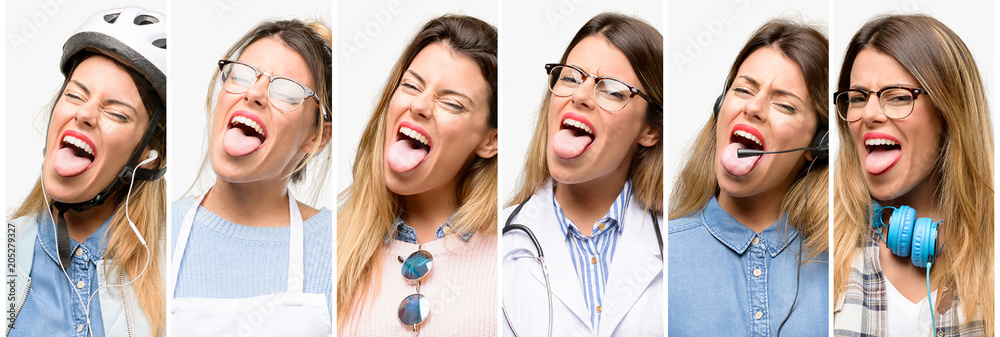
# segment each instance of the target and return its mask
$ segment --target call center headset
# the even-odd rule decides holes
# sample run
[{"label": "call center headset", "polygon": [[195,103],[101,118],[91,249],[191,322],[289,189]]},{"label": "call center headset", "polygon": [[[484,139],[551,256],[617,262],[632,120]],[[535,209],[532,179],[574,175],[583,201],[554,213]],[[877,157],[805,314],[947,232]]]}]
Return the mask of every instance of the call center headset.
[{"label": "call center headset", "polygon": [[[873,200],[872,205],[872,220],[871,225],[894,255],[901,257],[910,257],[911,263],[920,268],[925,268],[928,297],[928,304],[930,308],[933,329],[937,332],[929,282],[929,272],[935,259],[941,252],[937,247],[938,241],[938,226],[943,220],[935,221],[929,218],[917,218],[916,211],[911,206],[902,205],[898,207],[888,206],[881,206]],[[884,223],[883,212],[887,210],[892,210],[888,225]],[[886,227],[887,236],[882,234],[882,227]]]},{"label": "call center headset", "polygon": [[[502,230],[502,236],[512,231],[519,230],[525,233],[529,238],[536,249],[537,253],[536,260],[540,262],[545,283],[548,300],[548,331],[547,336],[552,337],[553,317],[552,292],[549,281],[547,267],[544,260],[544,254],[540,245],[537,239],[533,233],[528,227],[521,224],[512,224],[513,219],[518,215],[523,207],[531,198],[530,196],[519,204],[508,217]],[[651,214],[654,229],[656,233],[656,237],[660,251],[663,252],[663,245],[661,231],[658,221],[655,215]],[[520,336],[515,329],[509,318],[504,304],[502,302],[502,309],[506,322],[515,336]]]},{"label": "call center headset", "polygon": [[[779,151],[765,151],[749,149],[737,149],[737,156],[740,158],[751,156],[756,156],[766,154],[773,154],[797,151],[802,150],[809,150],[814,160],[825,159],[828,157],[829,142],[828,135],[828,124],[817,121],[817,127],[812,140],[808,147]],[[717,121],[720,112],[727,92],[728,92],[728,85],[715,101],[713,108],[713,121]]]}]

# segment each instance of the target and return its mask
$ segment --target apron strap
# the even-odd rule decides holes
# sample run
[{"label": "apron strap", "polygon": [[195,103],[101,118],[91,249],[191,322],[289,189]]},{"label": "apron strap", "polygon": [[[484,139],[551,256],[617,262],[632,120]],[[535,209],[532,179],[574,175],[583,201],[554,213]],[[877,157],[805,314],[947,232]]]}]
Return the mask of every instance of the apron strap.
[{"label": "apron strap", "polygon": [[288,273],[287,282],[288,288],[287,292],[292,293],[303,293],[304,266],[303,264],[304,244],[303,223],[301,215],[290,189],[287,190],[288,197],[290,220],[290,231]]},{"label": "apron strap", "polygon": [[208,192],[207,191],[195,199],[194,203],[185,215],[182,221],[180,230],[172,257],[170,282],[169,286],[168,299],[173,299],[179,274],[179,269],[193,224],[195,215],[198,208],[203,199]]}]

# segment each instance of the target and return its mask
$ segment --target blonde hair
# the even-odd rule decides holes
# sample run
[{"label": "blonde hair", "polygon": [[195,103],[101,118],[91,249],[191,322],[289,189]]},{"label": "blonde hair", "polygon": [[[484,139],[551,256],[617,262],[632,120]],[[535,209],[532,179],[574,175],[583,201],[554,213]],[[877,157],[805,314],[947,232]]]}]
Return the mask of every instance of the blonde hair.
[{"label": "blonde hair", "polygon": [[[632,182],[634,198],[648,211],[661,214],[663,210],[662,183],[663,179],[662,134],[663,127],[662,92],[662,52],[663,44],[662,35],[653,27],[637,18],[615,13],[602,13],[589,20],[577,33],[571,41],[561,58],[559,63],[565,63],[570,52],[579,42],[588,37],[598,35],[605,38],[625,55],[647,94],[655,100],[648,103],[644,121],[658,132],[658,140],[653,147],[640,147],[632,158],[629,168],[628,177]],[[547,118],[551,95],[546,95],[540,107],[524,168],[519,178],[520,190],[508,201],[507,206],[517,205],[531,197],[545,182],[550,176],[547,160],[548,122]]]},{"label": "blonde hair", "polygon": [[[752,36],[743,48],[730,70],[726,83],[727,90],[732,86],[741,65],[754,51],[766,47],[772,47],[791,59],[801,68],[809,94],[810,102],[817,115],[817,134],[826,129],[828,114],[827,82],[828,41],[822,34],[812,27],[780,19],[765,22]],[[809,261],[822,252],[828,250],[828,161],[824,158],[815,158],[810,172],[807,163],[797,172],[791,172],[797,177],[783,197],[780,208],[781,214],[787,214],[787,223],[795,227],[803,236],[803,261]],[[720,191],[715,171],[716,155],[716,122],[713,116],[703,127],[688,157],[687,163],[677,178],[671,199],[669,219],[675,219],[700,212]],[[805,178],[808,173],[808,186]]]},{"label": "blonde hair", "polygon": [[[409,44],[394,66],[372,115],[362,135],[352,172],[353,183],[339,195],[342,203],[338,213],[337,240],[337,318],[342,327],[353,308],[362,309],[371,289],[377,288],[384,238],[395,231],[391,226],[403,211],[397,196],[386,187],[383,162],[385,138],[386,113],[390,101],[404,73],[421,49],[432,43],[442,43],[456,53],[467,56],[478,64],[491,90],[489,97],[491,103],[489,126],[496,129],[497,117],[497,33],[496,28],[478,19],[460,15],[446,15],[429,21]],[[449,234],[455,234],[475,232],[479,235],[495,235],[497,228],[497,155],[488,159],[478,158],[469,165],[459,183],[456,194],[459,207],[451,222],[453,226]]]},{"label": "blonde hair", "polygon": [[[291,183],[304,185],[310,189],[303,200],[308,200],[311,205],[316,203],[326,183],[332,154],[330,148],[322,143],[325,123],[331,123],[322,116],[332,114],[332,67],[331,45],[332,33],[325,23],[315,21],[306,23],[299,20],[262,21],[228,49],[222,59],[236,60],[249,45],[264,38],[275,38],[303,57],[312,77],[319,103],[315,115],[315,122],[313,132],[314,141],[311,148],[299,162],[289,176]],[[215,104],[221,85],[219,81],[220,68],[214,67],[205,103],[207,125],[211,128]],[[210,162],[210,153],[206,151],[196,176],[201,178]],[[306,165],[317,156],[319,161],[319,169],[307,174]],[[196,179],[189,188],[188,193],[197,185],[200,179]]]},{"label": "blonde hair", "polygon": [[[983,319],[986,336],[994,333],[993,218],[993,144],[988,104],[979,70],[967,46],[954,32],[936,19],[923,15],[893,15],[874,18],[863,26],[853,38],[848,48],[840,75],[838,90],[848,89],[854,60],[860,51],[869,48],[891,56],[902,64],[928,92],[928,96],[944,122],[943,141],[935,174],[942,176],[932,199],[938,204],[944,223],[938,227],[940,240],[947,244],[948,249],[936,259],[933,267],[937,270],[931,281],[940,285],[953,286],[961,302],[967,324],[977,315]],[[855,253],[872,233],[870,217],[872,197],[863,177],[861,162],[847,122],[839,119],[841,143],[836,168],[834,212],[835,227],[834,236],[834,299],[844,295]]]}]

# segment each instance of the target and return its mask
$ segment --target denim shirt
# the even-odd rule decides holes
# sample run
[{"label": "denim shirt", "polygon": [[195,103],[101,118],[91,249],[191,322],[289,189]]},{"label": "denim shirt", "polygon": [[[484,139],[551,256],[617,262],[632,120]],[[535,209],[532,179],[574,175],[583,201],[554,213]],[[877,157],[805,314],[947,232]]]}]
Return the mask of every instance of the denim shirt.
[{"label": "denim shirt", "polygon": [[[91,296],[99,287],[98,262],[104,258],[106,247],[103,243],[111,218],[107,220],[81,244],[70,237],[71,265],[65,270],[73,284],[69,281],[60,269],[58,252],[51,218],[43,215],[38,217],[38,233],[33,254],[33,262],[30,272],[32,283],[14,328],[10,330],[9,336],[88,336],[87,319],[84,309]],[[105,331],[101,314],[100,296],[94,296],[90,304],[90,327],[94,336],[103,336]]]},{"label": "denim shirt", "polygon": [[720,206],[714,197],[702,211],[669,222],[668,229],[669,250],[668,255],[668,326],[670,336],[776,336],[780,332],[782,336],[826,336],[828,332],[828,317],[830,310],[828,299],[828,252],[824,251],[800,268],[797,259],[800,237],[794,228],[786,226],[786,214],[759,234],[740,223]]}]

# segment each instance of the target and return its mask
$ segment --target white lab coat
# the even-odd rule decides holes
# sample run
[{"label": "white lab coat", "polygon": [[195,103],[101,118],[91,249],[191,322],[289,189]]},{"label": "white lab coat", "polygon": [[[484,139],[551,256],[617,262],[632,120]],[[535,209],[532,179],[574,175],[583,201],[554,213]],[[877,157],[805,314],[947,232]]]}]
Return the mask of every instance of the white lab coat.
[{"label": "white lab coat", "polygon": [[[533,231],[544,253],[553,295],[553,336],[663,336],[663,307],[665,302],[663,288],[663,256],[658,245],[652,219],[633,197],[625,214],[624,225],[610,269],[599,328],[596,335],[592,332],[589,309],[585,307],[584,292],[569,255],[569,247],[557,221],[552,202],[552,183],[547,181],[530,199],[511,223],[525,225]],[[548,325],[548,311],[546,287],[540,264],[534,257],[535,247],[523,231],[512,231],[503,236],[503,299],[510,322],[520,336],[545,336]],[[514,336],[511,327],[503,320],[504,336]],[[504,210],[501,220],[505,222],[515,207],[510,207]],[[659,225],[664,226],[662,218],[658,216]]]}]

